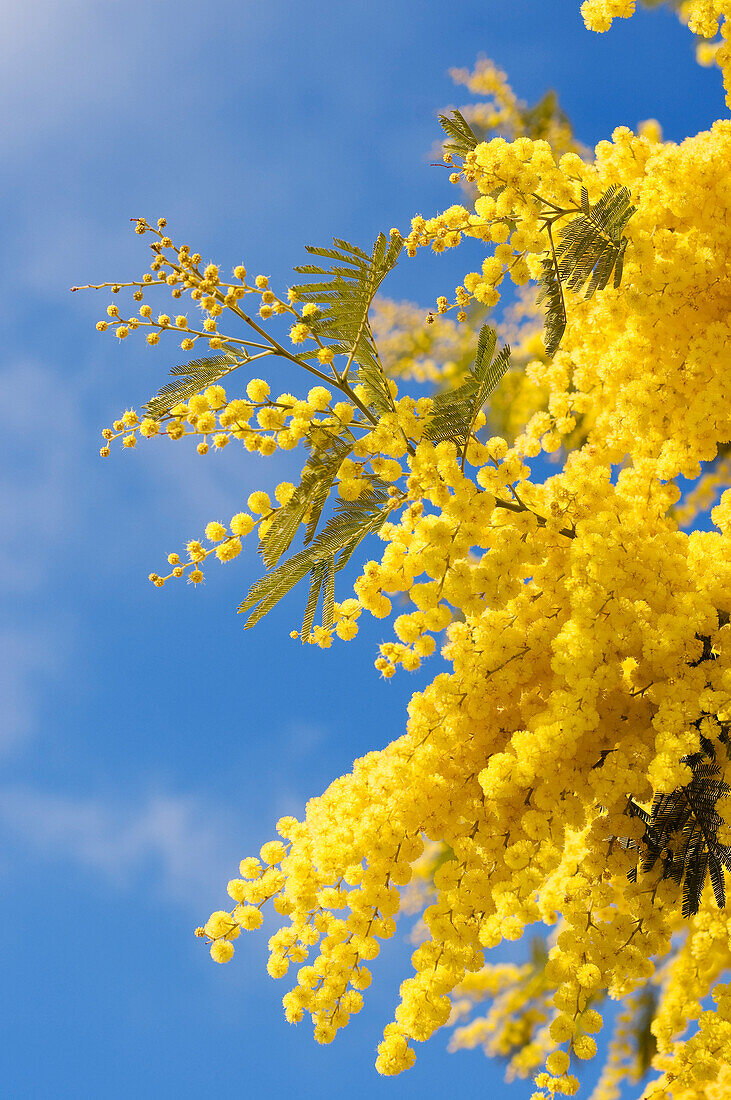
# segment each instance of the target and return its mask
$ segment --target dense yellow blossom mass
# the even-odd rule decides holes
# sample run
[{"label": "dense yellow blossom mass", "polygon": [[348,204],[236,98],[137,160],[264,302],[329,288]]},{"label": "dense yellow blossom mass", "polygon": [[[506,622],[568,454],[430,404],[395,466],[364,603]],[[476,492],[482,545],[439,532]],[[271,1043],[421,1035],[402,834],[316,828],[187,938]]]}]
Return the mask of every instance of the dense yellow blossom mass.
[{"label": "dense yellow blossom mass", "polygon": [[[325,1044],[361,1009],[380,942],[394,935],[398,913],[417,905],[422,935],[376,1057],[380,1074],[397,1074],[414,1063],[416,1046],[451,1021],[454,1048],[478,1046],[508,1060],[508,1077],[534,1075],[536,1099],[578,1091],[577,1068],[595,1055],[608,999],[621,1002],[594,1100],[611,1100],[632,1080],[643,1097],[721,1100],[731,1088],[731,926],[723,879],[731,864],[731,499],[728,448],[731,438],[731,122],[724,120],[678,144],[666,142],[653,119],[634,133],[623,126],[583,156],[566,126],[526,118],[498,69],[486,62],[456,78],[493,99],[474,124],[506,133],[445,153],[461,201],[377,242],[372,257],[339,241],[316,255],[335,264],[325,291],[307,283],[282,292],[238,266],[232,280],[167,235],[165,222],[136,226],[153,240],[152,272],[127,286],[138,304],[160,283],[193,301],[196,316],[155,314],[145,303],[129,317],[113,304],[97,327],[125,339],[141,328],[150,344],[176,331],[185,350],[205,344],[215,357],[192,363],[139,414],[129,409],[104,434],[103,456],[116,438],[129,448],[141,437],[193,438],[200,454],[235,443],[265,456],[303,444],[310,454],[300,481],[253,493],[235,517],[214,519],[153,584],[184,576],[198,584],[210,558],[231,561],[256,529],[269,572],[241,606],[253,622],[307,574],[313,579],[301,639],[322,646],[355,638],[362,613],[394,621],[375,663],[384,677],[417,668],[439,647],[449,667],[410,700],[405,734],[384,749],[369,753],[307,805],[305,819],[282,818],[277,833],[227,886],[232,908],[216,911],[199,931],[217,963],[230,960],[239,932],[259,928],[267,902],[283,920],[269,942],[271,977],[295,973],[283,1006],[289,1022],[311,1015],[316,1039]],[[483,242],[484,260],[431,314],[372,296],[397,253],[457,247],[465,236]],[[301,394],[273,394],[268,381],[252,376],[242,396],[231,397],[220,381],[233,370],[275,355],[316,376]],[[555,258],[577,230],[605,241],[611,264],[593,286]],[[520,288],[510,369],[490,330],[483,329],[473,370],[477,329],[504,292],[506,276]],[[730,0],[690,0],[679,13],[698,36],[726,35]],[[534,923],[551,929],[525,964],[490,964],[488,949],[521,938]],[[586,0],[581,9],[588,27],[600,31],[635,9],[629,0]],[[552,281],[556,347],[551,355],[536,328],[535,287]],[[366,536],[379,551],[358,568],[352,594],[335,600],[334,578]],[[625,203],[621,239],[587,226],[608,201]],[[718,499],[709,531],[680,529]],[[485,412],[483,385],[490,362],[500,385]],[[336,511],[320,535],[314,534],[329,495]],[[422,397],[397,388],[413,381],[437,387]],[[304,534],[303,550],[282,561],[297,531]],[[277,336],[266,323],[279,317],[290,327]],[[729,79],[725,43],[714,56]],[[338,296],[350,305],[335,318]]]}]

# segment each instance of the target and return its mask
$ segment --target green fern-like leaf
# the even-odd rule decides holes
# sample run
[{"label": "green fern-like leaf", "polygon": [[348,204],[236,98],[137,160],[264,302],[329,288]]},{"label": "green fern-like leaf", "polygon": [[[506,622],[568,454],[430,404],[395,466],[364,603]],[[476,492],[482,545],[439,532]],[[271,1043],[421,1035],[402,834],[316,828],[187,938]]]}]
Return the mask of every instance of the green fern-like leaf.
[{"label": "green fern-like leaf", "polygon": [[336,571],[340,571],[366,536],[379,530],[397,503],[391,498],[384,483],[372,476],[369,489],[365,491],[354,501],[338,501],[334,513],[312,545],[318,548],[318,554],[333,554],[337,556]]},{"label": "green fern-like leaf", "polygon": [[[588,281],[587,298],[606,286],[615,271],[615,285],[620,285],[616,273],[617,264],[621,262],[627,242],[622,233],[636,209],[631,203],[628,188],[611,185],[594,206],[589,204],[586,188],[582,188],[580,205],[583,213],[562,228],[556,252],[562,283],[575,291],[579,291]],[[621,265],[618,273],[621,279]]]},{"label": "green fern-like leaf", "polygon": [[[695,915],[699,909],[703,889],[709,877],[718,907],[725,906],[724,868],[731,871],[731,848],[718,840],[717,833],[723,821],[715,809],[719,799],[731,792],[731,787],[721,777],[721,769],[715,762],[715,751],[710,741],[700,752],[686,756],[682,760],[691,768],[692,778],[688,784],[669,793],[656,795],[649,813],[631,800],[627,813],[640,819],[645,827],[644,835],[639,842],[629,841],[627,847],[636,848],[640,854],[639,870],[650,871],[659,863],[662,868],[662,877],[682,885],[682,913],[685,918]],[[629,878],[636,880],[638,870],[632,870]]]},{"label": "green fern-like leaf", "polygon": [[157,419],[167,415],[175,405],[185,402],[203,389],[218,382],[225,376],[246,363],[247,359],[229,350],[223,353],[209,358],[197,360],[172,368],[170,374],[175,380],[162,387],[156,396],[150,399],[144,407],[144,415]]},{"label": "green fern-like leaf", "polygon": [[322,624],[325,629],[330,629],[334,626],[335,583],[334,557],[328,560],[328,568],[325,575],[323,586]]},{"label": "green fern-like leaf", "polygon": [[302,633],[305,640],[311,632],[317,605],[323,590],[323,624],[331,626],[334,610],[334,575],[345,566],[356,549],[367,535],[378,531],[398,502],[391,497],[383,484],[373,477],[370,487],[354,502],[339,501],[334,514],[311,544],[279,565],[253,584],[246,598],[239,607],[239,613],[250,612],[244,627],[249,628],[259,621],[309,573],[311,580]]},{"label": "green fern-like leaf", "polygon": [[301,523],[308,517],[305,544],[311,541],[340,466],[351,450],[351,446],[335,436],[330,450],[317,449],[313,452],[303,470],[300,482],[288,503],[279,509],[259,547],[265,566],[272,569],[288,549]]},{"label": "green fern-like leaf", "polygon": [[[332,249],[308,246],[307,252],[318,259],[333,261],[328,265],[306,264],[295,269],[298,274],[312,276],[309,280],[292,288],[300,301],[315,304],[320,312],[308,322],[314,334],[336,352],[348,356],[348,367],[354,363],[358,371],[356,381],[365,387],[371,407],[383,413],[392,407],[392,401],[369,322],[369,311],[374,298],[385,277],[397,263],[403,246],[403,239],[395,233],[389,238],[379,233],[370,255],[359,248],[336,238]],[[303,358],[310,357],[313,353],[305,352]]]},{"label": "green fern-like leaf", "polygon": [[585,288],[585,297],[591,297],[598,290],[604,289],[614,275],[613,285],[617,289],[622,279],[624,257],[628,241],[623,232],[636,209],[631,203],[628,188],[612,185],[602,195],[596,204],[590,205],[586,188],[582,188],[580,206],[582,212],[561,228],[556,243],[550,235],[550,249],[544,257],[538,302],[546,304],[544,340],[549,357],[555,354],[566,327],[567,319],[563,288],[577,292]]},{"label": "green fern-like leaf", "polygon": [[329,576],[334,578],[334,555],[329,555],[315,563],[310,574],[311,578],[309,594],[304,615],[301,632],[303,639],[307,639],[311,635],[317,606],[323,586]]},{"label": "green fern-like leaf", "polygon": [[480,331],[474,366],[470,369],[464,382],[455,390],[440,392],[434,399],[431,421],[425,433],[426,438],[436,442],[450,440],[456,443],[459,452],[462,456],[469,441],[476,417],[508,369],[511,351],[507,344],[495,357],[496,331],[485,324]]},{"label": "green fern-like leaf", "polygon": [[480,143],[480,139],[458,109],[454,109],[451,115],[439,115],[439,122],[447,137],[451,140],[444,142],[443,147],[445,151],[463,158]]},{"label": "green fern-like leaf", "polygon": [[296,585],[308,575],[318,560],[311,547],[294,555],[272,571],[266,574],[252,585],[246,598],[238,608],[239,613],[251,612],[246,620],[245,629],[253,626],[262,618]]},{"label": "green fern-like leaf", "polygon": [[544,342],[547,355],[551,357],[555,354],[565,330],[567,321],[565,302],[561,282],[560,272],[554,251],[553,250],[541,258],[543,267],[540,282],[540,289],[536,300],[539,305],[545,302],[546,306],[544,329]]}]

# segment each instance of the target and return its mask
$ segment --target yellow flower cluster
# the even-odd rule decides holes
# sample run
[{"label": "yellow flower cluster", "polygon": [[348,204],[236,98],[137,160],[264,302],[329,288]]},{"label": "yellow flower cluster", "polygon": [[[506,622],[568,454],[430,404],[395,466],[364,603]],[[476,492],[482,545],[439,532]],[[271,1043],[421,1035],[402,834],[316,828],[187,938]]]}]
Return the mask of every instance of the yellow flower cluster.
[{"label": "yellow flower cluster", "polygon": [[[439,420],[442,394],[414,399],[386,376],[368,321],[348,348],[321,340],[313,312],[269,295],[267,279],[221,285],[219,273],[156,232],[156,259],[174,294],[189,288],[216,326],[219,305],[258,333],[257,340],[220,337],[225,355],[278,354],[319,377],[305,397],[282,393],[275,401],[261,378],[233,401],[216,381],[152,418],[128,410],[104,438],[162,435],[234,438],[265,454],[303,444],[329,474],[336,517],[358,515],[357,502],[376,501],[380,556],[355,558],[354,596],[338,601],[326,590],[329,614],[302,639],[323,646],[355,636],[361,614],[395,621],[375,663],[384,677],[418,668],[438,648],[447,666],[410,700],[405,733],[384,749],[368,753],[308,805],[303,820],[281,819],[277,833],[228,885],[232,909],[216,911],[199,931],[217,962],[230,960],[239,931],[259,928],[267,902],[283,920],[269,942],[272,978],[296,971],[283,1005],[291,1023],[311,1015],[316,1040],[327,1044],[361,1007],[381,941],[394,935],[405,887],[427,867],[431,885],[420,893],[422,936],[376,1058],[379,1073],[396,1074],[413,1064],[416,1046],[481,999],[493,1000],[485,1015],[462,1025],[454,1041],[510,1058],[511,1073],[535,1075],[534,1100],[577,1093],[577,1067],[594,1056],[606,998],[626,1003],[596,1097],[606,1100],[638,1069],[640,1054],[630,1031],[648,1002],[656,1078],[644,1095],[685,1100],[728,1095],[731,1055],[731,990],[719,981],[731,967],[731,920],[723,903],[724,860],[731,864],[731,763],[731,489],[711,512],[714,530],[685,533],[678,527],[679,478],[693,480],[731,443],[731,378],[725,361],[731,325],[731,123],[723,121],[679,144],[663,143],[656,127],[637,135],[621,127],[586,160],[527,137],[478,143],[458,174],[477,190],[472,209],[456,204],[434,219],[415,218],[406,249],[455,247],[467,235],[491,251],[454,293],[465,333],[497,301],[506,272],[521,288],[539,279],[557,225],[614,187],[627,187],[633,204],[622,279],[587,298],[565,287],[566,326],[560,349],[550,358],[538,339],[533,293],[526,290],[517,343],[526,378],[516,383],[515,430],[495,434],[481,408],[454,434]],[[380,306],[385,363],[400,377],[434,377],[451,393],[465,373],[466,349],[442,299],[426,337],[416,316],[390,304]],[[251,494],[246,512],[206,527],[206,542],[189,542],[186,562],[172,554],[173,575],[200,581],[206,558],[231,559],[256,525],[262,539],[286,516],[295,530],[321,506],[309,491],[310,464],[299,483]],[[488,950],[520,938],[532,923],[554,928],[545,957],[508,968],[485,963]],[[263,309],[292,314],[291,344],[311,346],[310,358],[285,347],[241,309],[239,294],[259,293]],[[584,5],[585,17],[598,28],[633,5],[608,0]],[[712,31],[702,12],[726,15],[724,4],[687,4],[690,25]],[[687,816],[669,838],[661,835],[676,803],[687,804]],[[498,75],[485,68],[483,88],[505,97]],[[335,550],[327,543],[314,568],[329,564],[334,577]],[[306,498],[300,511],[285,511],[300,491]],[[355,378],[356,351],[367,366]],[[548,475],[541,453],[556,456]]]},{"label": "yellow flower cluster", "polygon": [[318,312],[310,302],[299,311],[295,304],[297,297],[291,290],[283,299],[271,289],[269,276],[258,275],[249,284],[246,267],[239,265],[233,270],[234,282],[223,281],[218,265],[210,263],[204,266],[201,255],[192,252],[189,245],[177,246],[167,234],[167,222],[163,217],[154,228],[144,219],[137,219],[135,225],[137,234],[153,236],[151,247],[153,255],[149,271],[140,280],[114,283],[92,284],[71,290],[108,288],[115,295],[125,288],[133,288],[133,300],[139,304],[154,286],[165,286],[177,301],[187,294],[202,316],[201,321],[192,323],[186,314],[169,315],[163,312],[156,315],[147,303],[140,305],[137,314],[124,317],[114,302],[107,307],[107,319],[97,322],[97,331],[104,332],[111,328],[119,340],[126,339],[133,331],[149,329],[146,338],[148,344],[155,346],[163,332],[170,331],[184,335],[180,345],[183,350],[192,350],[201,339],[213,350],[257,348],[267,350],[264,345],[221,333],[219,329],[221,315],[237,317],[263,336],[261,328],[241,307],[242,300],[252,295],[259,300],[258,315],[262,321],[283,313],[295,318],[289,334],[293,344],[301,343],[312,334],[307,321]]},{"label": "yellow flower cluster", "polygon": [[506,73],[498,68],[492,60],[482,56],[478,60],[473,70],[454,68],[450,70],[450,75],[455,84],[464,85],[472,94],[485,98],[489,102],[471,106],[471,121],[477,122],[484,130],[502,130],[514,133],[521,127],[521,104],[509,84]]},{"label": "yellow flower cluster", "polygon": [[[682,923],[679,886],[656,869],[628,882],[637,854],[620,836],[640,843],[642,823],[627,814],[629,791],[642,805],[689,782],[688,755],[699,751],[701,734],[725,756],[721,738],[729,715],[731,575],[731,493],[714,512],[717,533],[680,534],[669,512],[680,495],[670,478],[693,475],[731,433],[729,378],[722,365],[729,293],[727,211],[731,198],[724,176],[731,126],[723,123],[679,146],[659,145],[620,129],[581,177],[595,193],[615,180],[629,184],[637,205],[623,286],[571,304],[566,340],[553,362],[535,360],[530,371],[549,391],[548,409],[534,416],[511,448],[501,437],[468,444],[464,469],[453,442],[415,441],[414,425],[400,422],[413,446],[394,444],[406,472],[404,509],[379,532],[386,545],[381,560],[367,563],[355,585],[359,605],[378,617],[389,615],[396,592],[409,602],[393,623],[397,641],[383,644],[378,665],[385,675],[418,666],[446,627],[449,671],[412,698],[405,737],[355,763],[354,770],[308,804],[306,820],[283,831],[292,846],[281,864],[283,883],[278,909],[291,921],[272,945],[272,973],[284,973],[285,943],[303,965],[285,1007],[290,1020],[312,1013],[317,1039],[328,1042],[360,1003],[363,967],[393,931],[399,886],[408,882],[424,836],[443,840],[455,854],[434,872],[435,898],[423,915],[429,938],[413,952],[414,976],[403,983],[395,1020],[386,1028],[376,1064],[382,1073],[400,1072],[413,1061],[413,1047],[450,1019],[452,998],[483,965],[485,949],[520,937],[528,923],[563,921],[541,976],[541,1006],[519,1015],[530,999],[518,981],[504,1005],[514,1024],[488,1025],[505,1049],[519,1032],[532,1037],[514,1057],[516,1070],[531,1072],[548,1055],[535,1080],[543,1092],[572,1095],[578,1084],[570,1062],[592,1057],[601,1019],[592,1006],[607,994],[621,1000],[644,988]],[[509,168],[528,164],[530,183],[566,203],[572,185],[562,168],[522,145],[505,153]],[[585,439],[546,482],[534,482],[525,460],[539,448],[552,452],[580,416],[588,423]],[[685,1011],[688,979],[676,969],[657,1019],[658,1039]],[[494,181],[503,168],[493,142],[475,158]],[[482,1024],[466,1035],[482,1043]]]},{"label": "yellow flower cluster", "polygon": [[[715,458],[717,440],[727,438],[725,376],[716,371],[706,390],[695,382],[701,364],[721,358],[728,331],[726,314],[716,306],[727,279],[728,230],[716,211],[729,203],[726,173],[711,166],[725,164],[731,152],[731,123],[717,122],[711,130],[677,145],[658,143],[619,127],[610,142],[599,142],[592,166],[566,154],[557,166],[546,144],[521,139],[509,146],[500,139],[478,146],[465,163],[483,194],[475,203],[475,215],[455,206],[436,219],[416,218],[408,246],[458,244],[462,235],[504,240],[478,272],[469,273],[458,291],[493,305],[506,270],[517,283],[540,275],[540,259],[547,247],[544,211],[553,207],[567,211],[576,200],[581,184],[594,199],[612,185],[627,185],[638,208],[627,227],[631,243],[621,289],[608,289],[590,302],[565,289],[569,325],[560,351],[548,365],[530,364],[528,378],[551,389],[549,427],[542,412],[528,423],[520,444],[529,455],[535,439],[542,436],[545,450],[555,450],[576,425],[578,416],[596,417],[594,428],[612,462],[635,450],[640,439],[645,455],[660,458],[659,477],[698,477],[700,462]],[[683,398],[673,392],[678,387],[695,405],[689,416],[712,420],[687,447],[682,426],[665,421],[666,409],[686,420]],[[658,324],[662,318],[679,316],[691,299],[708,318],[708,326],[685,331],[678,345],[676,324]],[[637,376],[635,356],[643,357],[651,345],[658,369]],[[604,386],[604,402],[592,401],[592,391]],[[699,157],[708,167],[701,173],[695,168]],[[510,235],[505,222],[519,223]],[[693,204],[701,217],[689,216]],[[443,223],[454,228],[443,236]],[[616,334],[608,344],[605,333]]]},{"label": "yellow flower cluster", "polygon": [[248,512],[240,512],[232,517],[228,526],[216,521],[209,522],[205,529],[205,539],[213,545],[206,547],[198,540],[190,540],[186,547],[187,560],[183,560],[175,551],[168,556],[168,562],[173,568],[168,575],[149,574],[149,580],[157,587],[162,587],[168,579],[187,576],[190,583],[199,584],[204,580],[203,565],[207,558],[213,555],[221,562],[233,560],[242,550],[242,540],[256,528],[261,538],[265,535],[279,509],[289,502],[294,492],[294,484],[282,481],[276,488],[274,493],[277,504],[273,504],[266,492],[259,490],[250,494],[247,502]]},{"label": "yellow flower cluster", "polygon": [[129,448],[136,445],[137,437],[150,438],[161,435],[173,440],[192,437],[198,438],[197,450],[200,455],[208,454],[211,443],[215,450],[221,450],[233,440],[239,440],[248,451],[270,456],[277,450],[292,450],[306,437],[337,433],[345,426],[355,423],[358,410],[349,402],[332,403],[332,394],[323,386],[314,386],[303,400],[286,392],[272,399],[268,382],[252,378],[246,387],[246,398],[228,399],[224,388],[219,385],[210,386],[158,416],[145,416],[141,419],[134,410],[128,410],[113,425],[102,432],[105,443],[101,457],[108,457],[112,440],[122,437],[122,446]]}]

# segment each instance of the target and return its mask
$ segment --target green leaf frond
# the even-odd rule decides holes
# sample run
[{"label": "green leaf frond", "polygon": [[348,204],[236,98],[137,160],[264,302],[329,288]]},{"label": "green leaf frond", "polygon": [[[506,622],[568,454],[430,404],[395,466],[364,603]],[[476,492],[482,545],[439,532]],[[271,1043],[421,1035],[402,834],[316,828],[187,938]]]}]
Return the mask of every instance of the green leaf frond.
[{"label": "green leaf frond", "polygon": [[301,633],[303,638],[308,638],[312,632],[316,610],[323,587],[326,583],[334,585],[335,556],[331,554],[326,557],[315,562],[310,575],[310,588],[302,624]]},{"label": "green leaf frond", "polygon": [[308,517],[304,543],[311,542],[325,504],[329,496],[339,468],[352,449],[351,445],[338,437],[334,437],[329,450],[314,449],[302,472],[300,483],[287,504],[280,508],[259,546],[263,561],[267,568],[273,568],[288,549],[301,523]]},{"label": "green leaf frond", "polygon": [[464,382],[457,389],[438,393],[434,399],[432,417],[424,436],[435,442],[449,440],[455,442],[459,452],[463,457],[471,435],[477,415],[508,369],[510,358],[510,349],[507,344],[495,357],[497,334],[490,326],[484,325],[480,331],[474,365],[470,369]]},{"label": "green leaf frond", "polygon": [[334,615],[334,577],[347,563],[356,549],[367,536],[380,530],[392,511],[402,503],[401,499],[390,495],[385,484],[372,477],[370,487],[355,501],[339,501],[333,515],[313,542],[278,566],[254,583],[238,610],[242,613],[250,612],[244,627],[252,627],[302,580],[310,574],[310,589],[302,629],[302,636],[305,642],[311,633],[318,602],[323,594],[323,627],[332,627]]},{"label": "green leaf frond", "polygon": [[550,228],[553,220],[548,224],[551,248],[543,258],[543,269],[538,301],[546,304],[545,332],[544,337],[547,353],[551,356],[556,352],[566,327],[566,312],[563,287],[579,293],[586,286],[585,297],[589,298],[598,290],[604,290],[613,274],[613,287],[618,289],[622,277],[624,256],[628,242],[623,232],[636,209],[631,203],[628,188],[611,185],[602,195],[596,204],[590,205],[586,188],[582,187],[580,205],[581,213],[561,228],[555,243]]},{"label": "green leaf frond", "polygon": [[439,115],[439,122],[446,135],[451,140],[443,143],[443,147],[446,152],[463,158],[479,144],[481,140],[459,110],[454,109],[450,115]]},{"label": "green leaf frond", "polygon": [[556,254],[562,281],[570,290],[579,291],[589,281],[585,296],[590,297],[598,290],[604,289],[614,272],[614,288],[619,286],[627,240],[622,233],[636,209],[631,203],[628,188],[611,185],[595,205],[589,205],[587,189],[582,187],[580,205],[583,213],[561,228]]},{"label": "green leaf frond", "polygon": [[[731,786],[723,780],[720,766],[716,763],[714,746],[707,738],[701,738],[701,751],[682,758],[693,774],[689,783],[669,793],[656,794],[649,812],[631,800],[627,814],[639,818],[646,829],[640,841],[629,841],[627,846],[640,852],[639,867],[630,873],[630,879],[636,880],[638,871],[650,871],[660,862],[663,879],[670,879],[682,886],[682,912],[685,919],[697,913],[707,875],[710,879],[716,903],[720,909],[725,906],[724,868],[731,871],[731,847],[718,841],[717,833],[723,821],[716,809],[717,802],[731,792]],[[727,734],[724,730],[722,740],[728,753]]]},{"label": "green leaf frond", "polygon": [[552,357],[557,350],[566,328],[567,318],[560,273],[554,249],[542,257],[543,269],[541,275],[539,292],[536,300],[539,305],[546,304],[544,331],[544,342],[547,356]]},{"label": "green leaf frond", "polygon": [[307,252],[318,259],[333,261],[330,265],[307,264],[294,268],[298,274],[312,276],[309,280],[293,287],[299,301],[316,304],[320,313],[307,321],[314,336],[327,344],[333,351],[347,356],[348,362],[342,374],[346,377],[354,363],[356,368],[355,381],[365,387],[371,407],[381,413],[392,408],[392,401],[369,321],[369,311],[374,298],[386,275],[395,267],[403,246],[403,239],[394,232],[390,238],[379,233],[370,255],[359,248],[336,238],[332,249],[307,246]]},{"label": "green leaf frond", "polygon": [[143,409],[145,415],[157,419],[168,414],[175,405],[185,402],[203,389],[218,382],[226,375],[239,368],[247,362],[247,358],[231,351],[225,351],[218,355],[173,367],[169,373],[175,380],[163,386],[157,394],[147,402]]}]

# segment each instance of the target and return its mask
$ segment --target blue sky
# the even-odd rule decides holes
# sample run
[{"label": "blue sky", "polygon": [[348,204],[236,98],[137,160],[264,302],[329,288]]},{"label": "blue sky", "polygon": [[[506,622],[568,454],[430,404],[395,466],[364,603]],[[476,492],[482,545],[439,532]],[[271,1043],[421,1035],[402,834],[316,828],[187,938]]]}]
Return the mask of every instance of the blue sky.
[{"label": "blue sky", "polygon": [[[385,947],[365,1009],[330,1048],[316,1048],[307,1025],[288,1027],[279,1007],[286,986],[265,976],[265,936],[250,935],[228,967],[215,966],[191,930],[224,901],[224,886],[242,856],[256,851],[283,812],[296,813],[356,756],[401,734],[406,702],[424,674],[382,682],[371,665],[384,624],[365,624],[357,643],[323,652],[289,641],[302,601],[298,594],[252,632],[243,633],[234,609],[258,570],[252,553],[209,573],[206,586],[153,588],[145,577],[213,518],[226,520],[253,491],[287,477],[289,463],[226,452],[201,459],[183,444],[154,444],[99,460],[99,430],[130,404],[138,406],[158,388],[176,357],[175,347],[101,337],[94,329],[108,298],[67,293],[73,284],[137,277],[147,263],[144,244],[130,230],[129,217],[166,215],[175,237],[229,268],[239,261],[285,285],[306,243],[326,243],[334,233],[364,245],[379,231],[452,202],[446,174],[428,166],[439,108],[463,101],[446,74],[484,52],[508,71],[518,94],[531,101],[554,85],[584,142],[594,143],[618,126],[657,116],[673,140],[707,127],[724,109],[718,73],[695,67],[690,36],[669,13],[642,14],[601,37],[584,31],[576,0],[464,0],[458,5],[392,0],[368,4],[162,0],[37,2],[5,10],[0,77],[4,115],[0,141],[5,186],[0,215],[4,262],[3,387],[8,404],[2,433],[3,575],[0,824],[4,908],[3,1091],[8,1097],[204,1097],[245,1087],[253,1097],[476,1097],[501,1088],[501,1072],[476,1053],[447,1055],[445,1033],[420,1050],[416,1068],[397,1080],[381,1080],[372,1067],[374,1050],[408,968],[409,947],[400,936]],[[401,263],[386,292],[427,305],[458,282],[465,262],[451,254]],[[509,1093],[522,1100],[532,1089],[519,1083]]]}]

